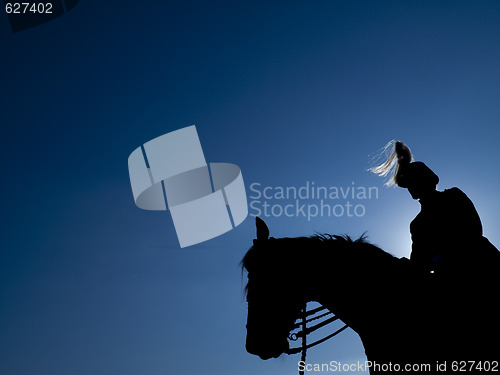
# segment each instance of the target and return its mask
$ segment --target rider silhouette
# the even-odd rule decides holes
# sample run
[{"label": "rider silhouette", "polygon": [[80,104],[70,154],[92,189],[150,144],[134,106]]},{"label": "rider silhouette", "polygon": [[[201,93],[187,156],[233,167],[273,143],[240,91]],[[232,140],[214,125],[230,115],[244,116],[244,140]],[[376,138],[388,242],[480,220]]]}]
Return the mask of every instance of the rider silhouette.
[{"label": "rider silhouette", "polygon": [[482,225],[478,214],[471,200],[461,190],[456,187],[442,191],[437,191],[438,176],[422,162],[414,161],[410,149],[402,141],[392,142],[387,145],[386,149],[392,146],[392,152],[386,161],[381,165],[370,170],[375,173],[386,177],[394,168],[393,176],[387,185],[395,184],[408,190],[414,200],[418,199],[421,205],[421,210],[411,223],[410,228],[412,239],[412,249],[410,260],[421,269],[427,273],[433,272],[439,275],[459,275],[477,273],[490,257],[498,257],[498,251],[482,234]]}]

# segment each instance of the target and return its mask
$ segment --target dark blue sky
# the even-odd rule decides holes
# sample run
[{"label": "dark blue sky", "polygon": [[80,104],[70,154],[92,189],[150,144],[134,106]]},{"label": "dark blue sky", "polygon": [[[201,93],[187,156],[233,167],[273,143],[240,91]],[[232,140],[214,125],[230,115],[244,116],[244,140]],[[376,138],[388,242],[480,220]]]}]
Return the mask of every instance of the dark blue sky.
[{"label": "dark blue sky", "polygon": [[[180,250],[169,213],[142,211],[134,205],[128,177],[127,158],[138,145],[163,134],[195,123],[208,162],[233,162],[241,168],[249,196],[249,185],[299,187],[309,182],[328,187],[378,187],[378,198],[351,201],[366,208],[363,217],[266,217],[274,237],[306,235],[320,232],[360,234],[368,230],[369,239],[395,255],[408,257],[410,249],[409,223],[419,208],[405,190],[383,187],[383,180],[367,172],[371,156],[393,137],[402,140],[441,177],[440,189],[458,186],[473,200],[483,221],[484,232],[494,244],[500,245],[499,155],[500,123],[500,3],[496,1],[349,1],[202,2],[108,1],[83,0],[68,14],[33,29],[12,34],[5,13],[0,16],[0,74],[2,159],[0,265],[0,373],[8,375],[247,374],[294,374],[298,356],[264,362],[244,351],[246,311],[238,263],[254,238],[254,220],[250,217],[235,230],[202,244]],[[352,330],[308,353],[311,362],[364,360],[363,348]],[[331,204],[347,204],[341,199]]]}]

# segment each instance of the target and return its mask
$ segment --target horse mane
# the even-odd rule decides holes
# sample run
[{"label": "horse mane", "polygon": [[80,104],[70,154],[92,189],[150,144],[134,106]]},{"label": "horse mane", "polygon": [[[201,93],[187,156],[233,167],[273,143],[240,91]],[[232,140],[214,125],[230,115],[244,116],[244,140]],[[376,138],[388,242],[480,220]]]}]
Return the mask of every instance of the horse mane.
[{"label": "horse mane", "polygon": [[[377,246],[367,241],[366,232],[356,239],[354,239],[347,234],[337,235],[326,233],[317,233],[311,236],[274,238],[272,237],[266,240],[254,240],[254,244],[246,253],[240,263],[242,275],[243,276],[244,271],[248,271],[251,266],[252,268],[256,257],[265,257],[275,263],[283,263],[289,258],[294,258],[303,255],[303,251],[310,251],[313,244],[315,243],[317,248],[328,252],[343,249],[350,251],[354,250],[367,256],[364,258],[374,260],[384,258],[397,258],[381,249]],[[257,249],[261,247],[268,247],[261,252]],[[366,266],[372,266],[372,262],[368,261]]]},{"label": "horse mane", "polygon": [[367,239],[366,232],[356,239],[352,239],[349,234],[335,235],[334,235],[326,233],[318,233],[312,236],[306,237],[307,238],[316,238],[322,241],[331,241],[335,240],[343,242],[352,243],[364,243],[371,244],[365,239]]}]

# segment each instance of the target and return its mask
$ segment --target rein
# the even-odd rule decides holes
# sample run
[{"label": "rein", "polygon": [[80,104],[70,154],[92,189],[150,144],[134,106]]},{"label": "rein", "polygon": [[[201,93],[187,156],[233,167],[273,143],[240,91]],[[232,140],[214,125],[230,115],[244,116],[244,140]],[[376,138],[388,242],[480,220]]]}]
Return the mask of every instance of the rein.
[{"label": "rein", "polygon": [[[323,306],[307,311],[307,302],[301,310],[301,315],[296,323],[292,326],[292,331],[300,328],[301,330],[296,333],[291,333],[288,338],[292,341],[296,341],[301,337],[301,347],[290,348],[284,352],[290,355],[291,354],[296,354],[301,352],[301,363],[305,366],[306,355],[307,349],[311,348],[330,339],[349,327],[346,325],[332,333],[310,344],[307,344],[307,335],[339,319],[329,311]],[[333,316],[322,321],[312,326],[307,327],[307,323],[326,317],[329,315],[333,315]],[[299,375],[304,375],[304,370],[299,370]],[[318,313],[320,315],[313,316]],[[312,317],[308,319],[311,315]]]}]

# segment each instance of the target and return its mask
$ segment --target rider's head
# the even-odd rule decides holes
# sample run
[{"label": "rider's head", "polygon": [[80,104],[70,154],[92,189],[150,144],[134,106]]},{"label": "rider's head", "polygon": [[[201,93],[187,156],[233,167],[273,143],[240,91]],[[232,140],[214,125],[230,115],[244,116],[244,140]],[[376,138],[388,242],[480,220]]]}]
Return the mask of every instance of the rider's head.
[{"label": "rider's head", "polygon": [[428,167],[422,162],[412,162],[405,166],[399,169],[399,175],[396,180],[396,184],[401,187],[407,188],[413,199],[419,199],[428,193],[436,190],[437,185],[439,181],[439,177]]},{"label": "rider's head", "polygon": [[411,195],[415,199],[419,199],[430,191],[435,191],[439,180],[438,176],[428,167],[422,162],[414,161],[411,151],[407,145],[400,141],[391,141],[385,146],[384,151],[392,147],[392,152],[384,163],[379,166],[369,169],[373,172],[386,177],[394,168],[393,174],[386,185],[396,185],[408,189]]}]

